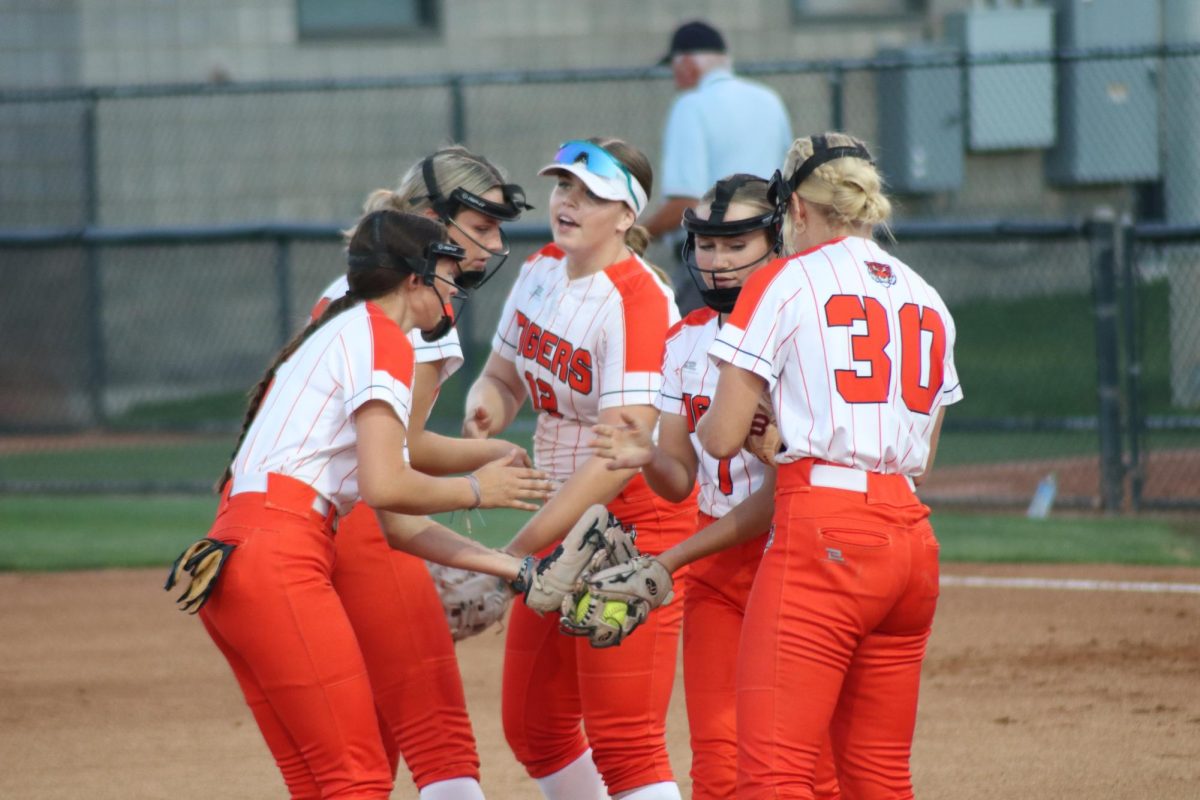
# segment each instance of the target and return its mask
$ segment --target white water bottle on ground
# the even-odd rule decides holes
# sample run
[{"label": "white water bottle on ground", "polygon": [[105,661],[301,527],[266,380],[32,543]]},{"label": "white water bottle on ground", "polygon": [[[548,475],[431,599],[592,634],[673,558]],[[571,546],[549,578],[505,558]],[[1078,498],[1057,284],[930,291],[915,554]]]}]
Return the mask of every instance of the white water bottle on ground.
[{"label": "white water bottle on ground", "polygon": [[1040,480],[1036,488],[1027,511],[1027,517],[1033,519],[1043,519],[1047,517],[1053,506],[1057,491],[1057,482],[1056,475],[1052,472]]}]

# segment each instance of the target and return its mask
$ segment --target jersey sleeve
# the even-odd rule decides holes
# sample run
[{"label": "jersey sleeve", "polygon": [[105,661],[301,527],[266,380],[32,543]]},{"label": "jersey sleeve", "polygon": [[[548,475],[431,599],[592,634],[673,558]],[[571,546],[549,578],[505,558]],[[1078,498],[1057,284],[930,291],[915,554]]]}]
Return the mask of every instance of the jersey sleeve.
[{"label": "jersey sleeve", "polygon": [[343,365],[344,373],[341,377],[345,413],[348,417],[369,401],[380,400],[391,406],[406,428],[409,424],[415,363],[413,347],[407,337],[395,323],[380,312],[370,311],[364,324],[354,326],[342,334],[339,344],[343,349]]},{"label": "jersey sleeve", "polygon": [[669,339],[666,345],[663,359],[662,372],[662,384],[655,405],[661,412],[686,416],[687,411],[683,398],[681,372],[682,365],[677,354],[677,348],[672,346],[673,340]]},{"label": "jersey sleeve", "polygon": [[953,353],[956,334],[955,324],[948,310],[944,310],[944,315],[946,334],[946,350],[944,355],[943,378],[943,385],[941,403],[944,407],[962,401],[964,395],[954,361]]},{"label": "jersey sleeve", "polygon": [[612,304],[602,321],[601,337],[603,345],[599,371],[599,410],[628,405],[654,405],[662,383],[662,366],[665,340],[670,321],[668,306],[670,299],[658,286],[647,270],[642,269],[616,276],[613,281],[621,300]]},{"label": "jersey sleeve", "polygon": [[681,197],[700,198],[715,179],[708,175],[708,164],[701,116],[697,113],[696,96],[688,94],[677,98],[671,109],[664,129],[661,192],[664,197]]},{"label": "jersey sleeve", "polygon": [[458,331],[455,326],[443,337],[433,342],[426,342],[418,329],[413,329],[409,334],[408,338],[413,347],[415,363],[423,363],[442,362],[438,379],[440,385],[450,378],[464,364],[464,356]]},{"label": "jersey sleeve", "polygon": [[310,312],[310,321],[315,321],[320,317],[331,302],[344,296],[349,289],[348,281],[345,275],[342,275],[325,288],[317,302],[314,305]]},{"label": "jersey sleeve", "polygon": [[716,365],[725,362],[758,375],[773,389],[781,371],[779,338],[783,329],[780,322],[785,296],[779,281],[775,279],[786,263],[781,260],[758,271],[749,278],[740,293],[735,308],[719,332],[707,355]]}]

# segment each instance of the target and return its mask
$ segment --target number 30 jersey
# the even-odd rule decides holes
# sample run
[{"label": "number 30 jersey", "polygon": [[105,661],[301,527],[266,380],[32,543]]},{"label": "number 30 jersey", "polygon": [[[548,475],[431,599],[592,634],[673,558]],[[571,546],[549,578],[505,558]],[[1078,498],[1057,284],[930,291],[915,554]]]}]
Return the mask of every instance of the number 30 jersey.
[{"label": "number 30 jersey", "polygon": [[697,500],[700,512],[715,518],[722,517],[743,501],[763,484],[766,467],[748,451],[742,450],[730,458],[716,459],[704,451],[695,432],[697,423],[710,406],[719,375],[718,367],[706,356],[720,329],[718,313],[710,308],[702,308],[690,313],[668,333],[662,371],[663,384],[657,403],[660,412],[685,416],[692,445],[697,455],[699,492]]},{"label": "number 30 jersey", "polygon": [[846,236],[768,265],[749,277],[735,308],[709,352],[711,358],[753,372],[766,380],[786,450],[777,460],[784,464],[809,456],[878,473],[913,475],[923,473],[939,409],[963,397],[953,359],[954,323],[939,294],[914,271],[869,240]]},{"label": "number 30 jersey", "polygon": [[539,415],[534,437],[534,462],[560,482],[570,477],[592,454],[590,429],[603,409],[631,405],[653,405],[660,389],[662,356],[667,330],[679,317],[672,292],[639,257],[632,256],[593,274],[571,280],[566,273],[566,256],[556,245],[548,245],[525,262],[504,306],[492,346],[494,352],[514,364]]}]

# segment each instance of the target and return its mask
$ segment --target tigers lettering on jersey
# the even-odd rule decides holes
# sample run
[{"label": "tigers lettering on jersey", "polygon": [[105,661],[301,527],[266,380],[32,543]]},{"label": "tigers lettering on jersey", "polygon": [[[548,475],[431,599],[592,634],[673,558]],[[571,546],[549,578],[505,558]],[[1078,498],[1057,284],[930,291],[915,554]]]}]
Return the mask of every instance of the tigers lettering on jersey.
[{"label": "tigers lettering on jersey", "polygon": [[577,348],[566,339],[532,322],[523,313],[517,311],[517,324],[520,331],[518,350],[523,358],[532,360],[554,373],[560,382],[565,383],[573,390],[581,394],[590,394],[593,385],[592,356],[588,350]]},{"label": "tigers lettering on jersey", "polygon": [[507,298],[492,345],[494,353],[511,362],[526,388],[532,404],[539,413],[534,438],[534,461],[557,479],[565,480],[591,456],[590,429],[603,409],[655,403],[662,378],[660,373],[667,329],[678,316],[672,293],[640,258],[632,256],[595,273],[572,278],[568,272],[565,252],[550,244],[526,261]]},{"label": "tigers lettering on jersey", "polygon": [[688,429],[689,433],[695,433],[699,421],[711,405],[711,398],[707,395],[694,395],[684,392],[683,399],[687,413]]}]

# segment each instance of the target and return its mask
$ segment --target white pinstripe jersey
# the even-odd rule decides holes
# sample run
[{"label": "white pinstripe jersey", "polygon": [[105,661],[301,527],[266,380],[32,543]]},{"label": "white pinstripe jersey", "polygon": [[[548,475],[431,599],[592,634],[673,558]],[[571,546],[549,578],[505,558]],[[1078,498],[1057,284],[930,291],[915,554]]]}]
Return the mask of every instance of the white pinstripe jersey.
[{"label": "white pinstripe jersey", "polygon": [[366,302],[346,310],[319,328],[279,367],[231,467],[234,475],[271,472],[287,475],[309,484],[345,514],[358,499],[355,411],[371,399],[388,403],[406,427],[409,419],[414,363],[413,348],[399,326],[374,303]]},{"label": "white pinstripe jersey", "polygon": [[570,281],[566,272],[566,257],[556,245],[548,245],[525,262],[506,302],[492,346],[495,353],[514,363],[539,414],[534,437],[534,462],[560,482],[575,472],[592,453],[590,429],[602,409],[639,404],[654,405],[660,387],[663,349],[667,329],[679,318],[673,293],[640,258],[632,256],[591,275]]},{"label": "white pinstripe jersey", "polygon": [[657,403],[661,412],[685,416],[692,445],[697,453],[699,493],[697,498],[699,511],[717,519],[728,513],[762,485],[767,467],[745,449],[727,459],[715,459],[704,451],[695,432],[697,422],[707,410],[715,393],[719,371],[707,355],[720,327],[718,313],[710,308],[701,308],[690,313],[668,333],[663,364],[663,384]]},{"label": "white pinstripe jersey", "polygon": [[[435,342],[426,342],[421,336],[420,330],[415,328],[407,335],[414,349],[416,364],[443,361],[439,376],[439,385],[443,383],[462,367],[464,361],[462,348],[457,328],[452,328],[448,334]],[[349,289],[347,277],[342,275],[327,287],[309,315],[311,319],[316,319],[332,301],[342,297]]]},{"label": "white pinstripe jersey", "polygon": [[953,359],[954,321],[937,292],[910,268],[865,238],[845,237],[768,265],[748,278],[736,306],[710,350],[710,357],[756,373],[768,383],[786,451],[778,460],[784,464],[809,456],[869,471],[913,475],[923,472],[934,424],[940,408],[963,398]]}]

